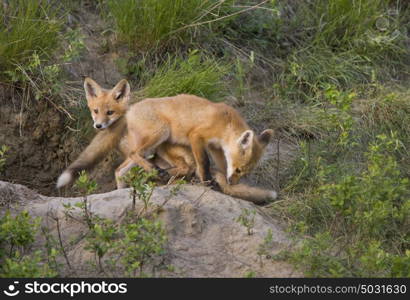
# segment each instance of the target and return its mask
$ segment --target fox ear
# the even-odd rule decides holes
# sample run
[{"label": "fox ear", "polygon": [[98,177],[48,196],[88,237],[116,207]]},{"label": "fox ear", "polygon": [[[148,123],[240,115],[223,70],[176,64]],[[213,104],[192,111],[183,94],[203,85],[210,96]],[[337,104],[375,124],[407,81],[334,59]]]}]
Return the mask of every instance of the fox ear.
[{"label": "fox ear", "polygon": [[84,82],[84,87],[86,94],[87,101],[89,101],[94,98],[98,97],[101,93],[102,92],[102,88],[93,80],[91,78],[87,77]]},{"label": "fox ear", "polygon": [[270,141],[273,136],[274,132],[272,129],[266,129],[259,135],[258,139],[260,143],[264,146],[266,146]]},{"label": "fox ear", "polygon": [[123,79],[121,81],[117,83],[117,84],[112,90],[112,95],[116,101],[120,101],[124,100],[128,101],[129,100],[130,92],[130,86],[127,80]]},{"label": "fox ear", "polygon": [[251,146],[253,141],[254,133],[252,130],[246,130],[246,131],[242,133],[242,134],[238,139],[237,141],[240,147],[245,150]]}]

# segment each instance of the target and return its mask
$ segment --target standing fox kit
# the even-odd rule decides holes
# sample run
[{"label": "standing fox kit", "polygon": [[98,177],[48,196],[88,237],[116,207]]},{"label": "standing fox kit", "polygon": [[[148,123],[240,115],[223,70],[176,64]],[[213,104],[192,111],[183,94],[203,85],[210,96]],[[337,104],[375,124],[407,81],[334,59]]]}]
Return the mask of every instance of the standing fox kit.
[{"label": "standing fox kit", "polygon": [[[129,106],[130,94],[130,86],[126,80],[121,80],[112,90],[105,90],[90,78],[86,78],[84,84],[87,101],[94,123],[94,127],[100,130],[88,147],[80,155],[63,173],[58,179],[57,186],[59,188],[71,182],[80,170],[90,168],[105,156],[113,148],[118,147],[127,159],[117,169],[115,173],[118,188],[125,187],[122,178],[133,166],[138,165],[148,171],[164,162],[172,167],[167,171],[173,175],[188,175],[194,171],[201,182],[205,181],[207,154],[209,154],[215,165],[214,177],[224,193],[239,197],[246,191],[244,198],[256,202],[277,197],[275,192],[237,185],[239,179],[253,169],[262,155],[273,134],[271,129],[264,130],[259,136],[254,133],[235,109],[223,103],[214,103],[194,95],[179,95],[172,97],[146,99]],[[157,154],[154,161],[145,158],[151,154]]]}]

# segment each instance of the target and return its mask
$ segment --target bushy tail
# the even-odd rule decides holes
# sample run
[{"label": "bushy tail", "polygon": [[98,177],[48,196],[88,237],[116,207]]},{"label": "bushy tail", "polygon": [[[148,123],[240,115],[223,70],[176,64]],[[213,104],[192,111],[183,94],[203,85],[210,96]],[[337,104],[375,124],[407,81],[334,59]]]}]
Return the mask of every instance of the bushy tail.
[{"label": "bushy tail", "polygon": [[120,140],[125,135],[126,125],[125,118],[121,118],[108,128],[103,131],[98,132],[91,142],[75,161],[69,165],[67,169],[59,176],[56,187],[61,188],[69,184],[73,181],[80,171],[90,169],[103,159],[109,152],[119,144]]},{"label": "bushy tail", "polygon": [[220,187],[223,193],[228,195],[246,200],[252,202],[256,204],[261,204],[266,202],[277,198],[277,193],[272,190],[268,190],[250,186],[243,184],[239,184],[231,185],[227,183],[225,175],[220,172],[214,172],[213,176],[216,181]]}]

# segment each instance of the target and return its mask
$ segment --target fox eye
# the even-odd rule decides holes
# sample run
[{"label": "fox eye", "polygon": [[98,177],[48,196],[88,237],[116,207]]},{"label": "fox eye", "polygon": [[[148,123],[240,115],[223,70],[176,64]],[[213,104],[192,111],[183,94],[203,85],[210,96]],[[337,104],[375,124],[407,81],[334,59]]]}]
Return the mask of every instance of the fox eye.
[{"label": "fox eye", "polygon": [[110,110],[108,112],[107,110],[107,115],[111,115],[115,112],[111,110]]},{"label": "fox eye", "polygon": [[94,113],[98,114],[98,109],[94,109]]}]

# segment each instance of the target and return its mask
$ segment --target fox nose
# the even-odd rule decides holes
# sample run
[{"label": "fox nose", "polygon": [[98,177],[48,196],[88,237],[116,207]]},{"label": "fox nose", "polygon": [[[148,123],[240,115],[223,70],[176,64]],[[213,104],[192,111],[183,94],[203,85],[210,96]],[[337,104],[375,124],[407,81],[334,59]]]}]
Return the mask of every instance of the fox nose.
[{"label": "fox nose", "polygon": [[95,124],[95,128],[100,129],[102,128],[102,125],[100,124]]}]

